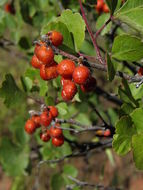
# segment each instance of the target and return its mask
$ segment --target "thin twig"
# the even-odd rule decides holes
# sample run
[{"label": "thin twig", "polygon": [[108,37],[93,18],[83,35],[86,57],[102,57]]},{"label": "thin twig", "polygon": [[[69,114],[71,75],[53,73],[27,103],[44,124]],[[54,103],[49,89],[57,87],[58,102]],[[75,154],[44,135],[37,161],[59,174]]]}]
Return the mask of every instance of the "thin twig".
[{"label": "thin twig", "polygon": [[102,130],[101,129],[103,130],[104,128],[99,126],[87,125],[82,124],[79,122],[72,119],[67,119],[69,120],[56,118],[56,120],[55,121],[59,123],[66,123],[70,124],[75,125],[81,128],[80,132],[81,130],[82,132],[85,131]]},{"label": "thin twig", "polygon": [[92,187],[100,189],[98,188],[104,188],[104,186],[99,184],[97,185],[93,184],[83,181],[81,181],[77,179],[72,177],[73,176],[68,176],[69,179],[73,181],[76,185],[76,186],[83,187]]},{"label": "thin twig", "polygon": [[83,19],[84,19],[88,32],[90,36],[95,49],[97,54],[97,57],[101,64],[106,64],[103,62],[105,62],[102,58],[101,53],[100,55],[100,50],[95,39],[91,29],[89,26],[85,13],[82,3],[82,2],[83,1],[79,0],[80,7]]},{"label": "thin twig", "polygon": [[112,18],[112,16],[110,16],[110,17],[105,23],[102,27],[101,25],[101,28],[98,30],[97,31],[95,35],[95,38],[93,39],[97,40],[98,35],[102,32],[105,27],[111,22]]}]

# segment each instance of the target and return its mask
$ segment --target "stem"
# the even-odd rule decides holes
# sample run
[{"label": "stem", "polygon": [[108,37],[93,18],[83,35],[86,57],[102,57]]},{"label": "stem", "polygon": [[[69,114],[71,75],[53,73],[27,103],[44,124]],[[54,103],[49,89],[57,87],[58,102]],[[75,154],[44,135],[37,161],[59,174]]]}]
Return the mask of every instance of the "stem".
[{"label": "stem", "polygon": [[110,17],[100,29],[96,32],[95,36],[95,40],[96,40],[98,36],[106,26],[110,23],[112,19],[112,14]]},{"label": "stem", "polygon": [[[127,80],[129,80],[127,81],[131,83],[134,82],[139,82],[143,80],[143,77],[137,76],[131,76],[125,73],[118,71],[117,71],[115,75],[121,78],[123,78]],[[73,55],[70,54],[64,51],[59,49],[56,47],[52,45],[53,50],[54,48],[55,53],[58,53],[63,56],[73,60],[74,61],[78,62],[79,60],[79,58],[77,56]],[[91,67],[96,69],[99,70],[106,72],[107,72],[107,66],[105,65],[94,62],[87,62],[90,66]]]},{"label": "stem", "polygon": [[[55,122],[56,121],[58,123],[67,123],[73,125],[75,125],[81,128],[81,130],[79,130],[81,132],[82,130],[82,132],[85,131],[90,131],[101,130],[105,129],[103,127],[90,125],[91,126],[82,124],[81,123],[72,119],[68,119],[70,120],[56,118]],[[77,131],[79,131],[77,130],[75,130]]]},{"label": "stem", "polygon": [[94,36],[91,29],[90,28],[85,14],[83,6],[81,0],[79,0],[80,7],[83,19],[84,19],[88,32],[90,36],[95,49],[97,54],[97,57],[101,64],[105,64],[105,62],[102,58],[101,53],[100,55],[100,50],[95,39],[94,40]]}]

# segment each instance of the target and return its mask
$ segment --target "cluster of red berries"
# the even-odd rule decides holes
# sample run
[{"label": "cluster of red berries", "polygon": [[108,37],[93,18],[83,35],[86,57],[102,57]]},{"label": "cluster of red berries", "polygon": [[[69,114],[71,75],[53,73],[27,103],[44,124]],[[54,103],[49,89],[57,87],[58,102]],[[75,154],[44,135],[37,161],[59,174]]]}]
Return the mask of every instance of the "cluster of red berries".
[{"label": "cluster of red berries", "polygon": [[[87,92],[91,91],[95,88],[96,84],[96,79],[91,76],[90,71],[86,66],[81,65],[76,67],[75,62],[69,59],[66,59],[62,60],[58,65],[54,60],[54,54],[53,49],[49,46],[47,47],[45,42],[40,41],[40,44],[36,44],[36,45],[34,52],[34,56],[32,58],[31,63],[34,68],[40,69],[40,75],[43,80],[50,80],[56,78],[59,74],[61,77],[61,84],[63,88],[62,91],[61,95],[64,101],[71,101],[77,92],[77,88],[76,84],[80,85],[81,89],[83,92]],[[58,46],[62,44],[63,40],[63,37],[61,33],[56,31],[51,31],[46,34],[48,39],[54,46]]]},{"label": "cluster of red berries", "polygon": [[110,12],[109,11],[109,9],[107,5],[104,1],[105,0],[97,0],[97,4],[95,6],[96,11],[100,14],[103,12],[106,13]]},{"label": "cluster of red berries", "polygon": [[25,131],[29,134],[33,134],[36,130],[36,129],[41,127],[42,125],[42,132],[40,133],[40,137],[43,142],[48,142],[51,138],[52,140],[52,144],[57,147],[62,145],[64,142],[64,138],[62,130],[59,123],[55,123],[55,125],[54,126],[50,126],[51,122],[58,116],[58,109],[56,107],[52,106],[47,106],[49,107],[45,108],[44,109],[40,115],[34,115],[29,119],[27,121],[25,125]]},{"label": "cluster of red berries", "polygon": [[[31,64],[34,68],[39,69],[40,69],[40,75],[43,80],[47,80],[47,81],[55,78],[58,77],[57,68],[57,64],[54,60],[54,52],[53,50],[49,45],[48,48],[46,43],[41,41],[38,45],[37,43],[34,52],[34,56],[32,57]],[[61,33],[56,31],[53,31],[46,34],[48,39],[49,39],[54,46],[58,46],[62,44],[63,40],[63,37]]]},{"label": "cluster of red berries", "polygon": [[58,73],[61,77],[61,84],[63,88],[61,94],[64,101],[68,101],[72,100],[75,95],[77,92],[77,86],[75,85],[80,85],[81,90],[84,92],[88,92],[94,90],[94,89],[96,85],[96,79],[92,77],[90,71],[86,66],[82,65],[80,65],[76,67],[75,62],[71,60],[67,59],[64,59],[66,60],[62,60],[58,65],[57,70]]}]

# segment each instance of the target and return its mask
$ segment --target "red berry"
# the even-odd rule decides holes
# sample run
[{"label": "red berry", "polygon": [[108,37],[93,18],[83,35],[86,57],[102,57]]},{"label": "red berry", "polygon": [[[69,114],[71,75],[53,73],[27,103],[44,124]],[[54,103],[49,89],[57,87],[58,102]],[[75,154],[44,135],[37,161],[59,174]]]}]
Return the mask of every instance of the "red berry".
[{"label": "red berry", "polygon": [[50,136],[46,131],[45,133],[41,133],[40,136],[41,140],[45,142],[48,142],[49,141],[51,137]]},{"label": "red berry", "polygon": [[50,67],[45,66],[47,67],[45,68],[46,70],[45,69],[46,75],[47,80],[50,80],[58,77],[57,67],[57,63],[55,62],[54,61]]},{"label": "red berry", "polygon": [[108,128],[105,132],[104,130],[104,137],[107,137],[111,135],[111,132]]},{"label": "red berry", "polygon": [[46,43],[41,41],[40,42],[36,44],[34,52],[34,54],[38,54],[37,53],[41,46],[46,46]]},{"label": "red berry", "polygon": [[61,45],[63,41],[63,37],[61,33],[57,31],[52,31],[50,35],[50,39],[51,39],[53,45],[56,46],[57,46]]},{"label": "red berry", "polygon": [[45,67],[46,68],[45,64],[44,66],[43,64],[40,69],[40,76],[43,80],[47,80],[46,71]]},{"label": "red berry", "polygon": [[58,115],[58,109],[54,106],[48,106],[49,110],[50,108],[50,113],[51,113],[53,118],[56,118]]},{"label": "red berry", "polygon": [[35,122],[36,128],[39,128],[41,125],[41,120],[39,115],[33,115],[31,119],[31,120]]},{"label": "red berry", "polygon": [[73,79],[75,83],[81,85],[86,83],[90,75],[90,72],[88,68],[84,66],[79,66],[77,67],[76,67],[73,73]]},{"label": "red berry", "polygon": [[96,11],[99,13],[103,12],[102,11],[103,5],[104,5],[104,1],[102,0],[98,0],[96,5],[95,6]]},{"label": "red berry", "polygon": [[32,59],[31,60],[31,65],[35,68],[40,69],[40,68],[42,64],[36,56],[37,55],[33,55]]},{"label": "red berry", "polygon": [[33,134],[34,133],[36,129],[36,125],[35,122],[30,119],[28,120],[27,121],[25,125],[25,131],[29,134]]},{"label": "red berry", "polygon": [[108,8],[107,4],[104,3],[103,8],[102,8],[104,13],[108,13],[109,12],[109,8]]},{"label": "red berry", "polygon": [[65,79],[63,76],[61,79],[61,85],[64,86],[64,85],[70,83],[68,82],[72,82],[72,79],[67,79],[69,78]]},{"label": "red berry", "polygon": [[57,67],[57,63],[55,62],[53,62],[51,66],[42,65],[40,69],[40,75],[43,80],[50,80],[58,77]]},{"label": "red berry", "polygon": [[4,8],[5,12],[13,14],[15,14],[15,11],[13,6],[11,5],[13,4],[8,3],[6,4],[5,4]]},{"label": "red berry", "polygon": [[51,137],[59,138],[60,137],[63,135],[62,129],[58,128],[56,128],[57,125],[57,127],[61,126],[56,124],[56,126],[54,127],[52,126],[51,125],[50,132]]},{"label": "red berry", "polygon": [[97,83],[95,78],[93,77],[89,77],[89,78],[86,83],[80,86],[82,91],[85,92],[89,92],[93,91],[96,87],[96,85]]},{"label": "red berry", "polygon": [[41,125],[45,126],[45,127],[49,126],[52,120],[52,114],[49,112],[46,111],[42,113],[40,117],[41,121]]},{"label": "red berry", "polygon": [[62,146],[64,143],[64,137],[62,136],[58,138],[52,138],[52,144],[57,147]]},{"label": "red berry", "polygon": [[138,74],[141,76],[143,76],[143,67],[140,67],[138,71]]},{"label": "red berry", "polygon": [[35,53],[38,59],[44,64],[50,66],[52,63],[54,59],[54,53],[51,47],[47,47],[44,45],[37,47],[37,50],[36,48]]},{"label": "red berry", "polygon": [[59,74],[60,75],[65,78],[71,78],[75,68],[75,64],[72,60],[66,59],[64,60],[62,60],[58,65],[57,70]]},{"label": "red berry", "polygon": [[68,82],[70,83],[64,85],[62,91],[61,95],[64,101],[68,101],[72,100],[75,95],[77,92],[77,88],[74,82],[70,81],[72,82]]}]

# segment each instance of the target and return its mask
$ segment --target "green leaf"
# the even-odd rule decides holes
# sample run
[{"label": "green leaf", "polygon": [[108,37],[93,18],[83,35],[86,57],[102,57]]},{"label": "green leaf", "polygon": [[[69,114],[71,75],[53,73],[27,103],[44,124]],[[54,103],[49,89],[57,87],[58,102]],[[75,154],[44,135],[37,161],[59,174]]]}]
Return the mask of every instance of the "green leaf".
[{"label": "green leaf", "polygon": [[11,143],[9,139],[5,138],[3,138],[0,145],[0,156],[1,154],[0,160],[2,164],[3,167],[9,175],[16,176],[23,174],[24,174],[24,171],[28,164],[29,156],[26,149],[21,150],[21,148],[19,148],[12,143]]},{"label": "green leaf", "polygon": [[65,10],[65,12],[64,10],[59,18],[59,20],[67,25],[68,29],[72,34],[73,35],[74,43],[76,51],[80,51],[79,50],[81,47],[85,37],[85,24],[80,14],[78,13],[72,13],[72,11],[70,10]]},{"label": "green leaf", "polygon": [[136,109],[132,112],[130,116],[131,116],[132,120],[133,121],[138,133],[142,133],[143,131],[143,108],[138,108]]},{"label": "green leaf", "polygon": [[143,95],[143,85],[140,86],[140,88],[136,88],[136,85],[135,84],[131,84],[129,85],[133,96],[135,99],[142,99]]},{"label": "green leaf", "polygon": [[25,76],[29,78],[33,81],[36,79],[37,79],[39,83],[38,84],[40,88],[40,91],[39,92],[40,96],[45,96],[45,95],[48,90],[48,88],[47,81],[42,80],[39,73],[39,70],[34,69],[30,68],[28,69],[27,70],[25,74]]},{"label": "green leaf", "polygon": [[25,97],[24,93],[20,90],[16,84],[14,79],[12,75],[11,74],[7,74],[5,77],[5,81],[2,83],[2,87],[0,89],[0,97],[4,98],[4,102],[7,107],[12,107],[17,105],[23,101]]},{"label": "green leaf", "polygon": [[143,143],[143,134],[137,134],[139,135],[134,135],[132,139],[133,154],[133,158],[135,162],[136,167],[141,170],[143,170],[143,151],[142,147]]},{"label": "green leaf", "polygon": [[21,77],[21,82],[25,91],[26,92],[31,90],[32,88],[33,83],[31,79],[28,77]]},{"label": "green leaf", "polygon": [[115,58],[119,60],[133,61],[137,61],[143,58],[143,50],[142,52],[143,46],[143,42],[138,38],[137,37],[125,34],[123,35],[117,36],[114,41],[112,48],[112,58]]},{"label": "green leaf", "polygon": [[29,138],[30,137],[26,134],[24,129],[25,121],[23,117],[24,116],[19,116],[21,115],[17,116],[13,121],[12,124],[10,124],[8,128],[9,128],[9,129],[12,133],[14,142],[19,146],[19,145],[23,148],[26,143],[28,142]]},{"label": "green leaf", "polygon": [[121,9],[118,10],[114,16],[116,17],[113,17],[119,19],[123,22],[127,24],[133,28],[137,30],[141,33],[143,34],[143,19],[142,15],[143,9],[143,1],[141,0],[127,0],[125,4],[123,5]]},{"label": "green leaf", "polygon": [[62,173],[58,173],[54,175],[53,175],[51,180],[51,184],[52,190],[61,190],[61,189],[64,185],[64,179],[61,174]]},{"label": "green leaf", "polygon": [[66,115],[68,112],[68,108],[67,104],[63,102],[64,103],[60,103],[55,106],[57,107],[60,114],[62,115]]},{"label": "green leaf", "polygon": [[110,57],[108,53],[107,56],[107,77],[109,81],[112,81],[114,78],[116,73],[115,68],[113,62],[112,62]]},{"label": "green leaf", "polygon": [[134,108],[131,104],[127,103],[124,103],[121,107],[119,111],[119,113],[120,117],[124,115],[128,115],[133,112]]},{"label": "green leaf", "polygon": [[113,138],[113,148],[117,154],[122,155],[124,155],[128,153],[131,149],[131,141],[132,137],[136,132],[136,130],[134,126],[133,125],[131,118],[128,116],[124,116],[117,122],[116,127],[116,133]]},{"label": "green leaf", "polygon": [[123,83],[124,88],[123,90],[120,86],[118,92],[118,93],[121,99],[126,103],[132,103],[130,104],[134,105],[138,107],[138,103],[134,98],[132,94],[128,84],[126,80],[124,79],[122,79],[122,83]]},{"label": "green leaf", "polygon": [[45,96],[45,94],[46,94],[48,90],[48,86],[47,82],[43,80],[41,78],[39,79],[40,89],[40,93],[39,91],[40,96]]},{"label": "green leaf", "polygon": [[111,11],[111,14],[113,14],[116,8],[118,1],[119,0],[106,0],[106,2]]},{"label": "green leaf", "polygon": [[46,34],[50,31],[54,30],[58,31],[62,33],[63,37],[64,41],[63,39],[63,44],[71,48],[72,49],[74,49],[74,46],[71,34],[70,35],[70,31],[66,25],[65,23],[64,25],[64,23],[60,21],[55,21],[57,22],[51,22],[43,27],[41,33],[42,34]]},{"label": "green leaf", "polygon": [[[98,17],[96,24],[96,26],[97,30],[101,28],[109,18],[110,14],[105,13],[107,14],[102,14],[102,15]],[[102,30],[101,35],[105,35],[106,34],[111,30],[111,25],[113,24],[110,23]]]},{"label": "green leaf", "polygon": [[74,166],[70,165],[64,165],[64,167],[63,171],[65,175],[69,175],[73,177],[77,177],[78,171]]}]

